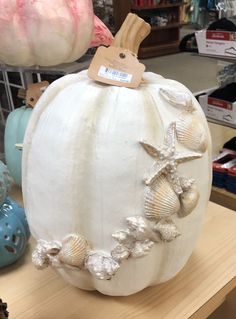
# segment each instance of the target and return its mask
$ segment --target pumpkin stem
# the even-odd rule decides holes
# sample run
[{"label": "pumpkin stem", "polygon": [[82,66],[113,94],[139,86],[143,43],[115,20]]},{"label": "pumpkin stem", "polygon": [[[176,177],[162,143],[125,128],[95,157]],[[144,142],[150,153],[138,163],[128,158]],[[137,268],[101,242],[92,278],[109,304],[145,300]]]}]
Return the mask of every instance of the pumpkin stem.
[{"label": "pumpkin stem", "polygon": [[136,54],[138,53],[138,50],[141,43],[147,36],[150,32],[151,30],[151,26],[141,18],[139,17],[135,14],[129,13],[127,16],[120,29],[117,33],[113,41],[112,46],[119,47],[130,50],[131,51]]}]

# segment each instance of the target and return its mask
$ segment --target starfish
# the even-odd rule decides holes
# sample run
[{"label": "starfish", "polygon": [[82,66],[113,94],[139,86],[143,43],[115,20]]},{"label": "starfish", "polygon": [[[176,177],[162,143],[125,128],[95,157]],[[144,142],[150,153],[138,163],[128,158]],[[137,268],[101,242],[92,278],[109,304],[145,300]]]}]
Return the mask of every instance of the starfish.
[{"label": "starfish", "polygon": [[164,139],[164,143],[162,147],[155,147],[145,142],[140,142],[140,143],[147,153],[155,159],[156,161],[153,166],[154,172],[151,177],[146,180],[145,182],[147,186],[153,185],[157,179],[161,174],[165,174],[173,187],[174,191],[178,194],[183,193],[183,190],[181,180],[177,172],[177,168],[178,164],[192,160],[202,157],[202,154],[194,152],[180,152],[182,153],[176,151],[175,143],[176,131],[176,123],[172,122],[168,127],[166,135]]}]

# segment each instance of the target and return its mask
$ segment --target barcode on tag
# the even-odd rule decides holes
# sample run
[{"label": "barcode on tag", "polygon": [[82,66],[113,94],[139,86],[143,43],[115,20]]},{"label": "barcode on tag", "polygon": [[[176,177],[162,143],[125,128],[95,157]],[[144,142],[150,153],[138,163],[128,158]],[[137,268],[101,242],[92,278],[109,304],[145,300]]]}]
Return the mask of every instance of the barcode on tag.
[{"label": "barcode on tag", "polygon": [[130,83],[133,75],[128,73],[123,72],[110,68],[104,67],[106,66],[101,66],[98,73],[98,76],[112,80],[121,82],[126,83]]}]

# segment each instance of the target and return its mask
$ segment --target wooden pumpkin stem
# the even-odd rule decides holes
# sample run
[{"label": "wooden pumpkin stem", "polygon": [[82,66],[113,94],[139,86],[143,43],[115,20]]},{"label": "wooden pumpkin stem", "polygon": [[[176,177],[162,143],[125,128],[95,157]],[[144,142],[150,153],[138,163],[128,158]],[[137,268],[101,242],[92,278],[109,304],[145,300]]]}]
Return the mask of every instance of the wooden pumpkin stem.
[{"label": "wooden pumpkin stem", "polygon": [[130,50],[131,51],[136,54],[138,53],[138,50],[141,43],[147,36],[150,32],[152,27],[141,18],[134,14],[130,13],[129,13],[126,18],[117,34],[116,35],[113,41],[112,46],[119,47]]}]

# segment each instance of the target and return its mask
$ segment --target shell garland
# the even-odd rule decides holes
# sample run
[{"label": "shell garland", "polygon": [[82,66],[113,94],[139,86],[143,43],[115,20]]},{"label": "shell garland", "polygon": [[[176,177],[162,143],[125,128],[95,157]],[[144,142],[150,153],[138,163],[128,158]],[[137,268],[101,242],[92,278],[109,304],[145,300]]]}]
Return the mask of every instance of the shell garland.
[{"label": "shell garland", "polygon": [[[154,165],[152,166],[150,175],[145,181],[146,187],[144,205],[144,216],[133,216],[126,219],[127,229],[115,232],[112,236],[117,243],[113,250],[109,253],[100,252],[92,250],[86,238],[80,234],[71,234],[65,237],[61,242],[55,241],[48,242],[44,240],[39,240],[35,250],[32,255],[33,262],[38,269],[44,269],[50,265],[54,267],[67,267],[78,270],[87,270],[94,278],[102,280],[110,280],[118,270],[123,260],[130,258],[139,258],[148,254],[155,243],[168,242],[174,240],[181,235],[175,224],[171,218],[175,215],[179,218],[183,218],[187,216],[194,210],[198,203],[199,195],[194,179],[179,175],[177,170],[178,164],[200,158],[207,149],[207,138],[205,129],[198,116],[194,107],[191,95],[186,92],[177,92],[177,90],[161,88],[160,91],[161,96],[171,105],[181,110],[181,113],[176,122],[172,122],[167,129],[163,144],[160,148],[143,141],[139,142],[148,155],[154,159]],[[181,153],[176,150],[176,141],[191,150]]]}]

